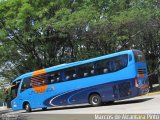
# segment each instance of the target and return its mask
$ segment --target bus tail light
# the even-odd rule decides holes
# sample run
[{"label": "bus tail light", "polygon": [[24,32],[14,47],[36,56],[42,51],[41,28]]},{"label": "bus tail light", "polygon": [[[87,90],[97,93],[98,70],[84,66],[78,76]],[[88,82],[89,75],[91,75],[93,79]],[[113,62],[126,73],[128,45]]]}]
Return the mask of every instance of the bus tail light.
[{"label": "bus tail light", "polygon": [[136,75],[135,80],[135,87],[139,87],[138,82],[138,77]]}]

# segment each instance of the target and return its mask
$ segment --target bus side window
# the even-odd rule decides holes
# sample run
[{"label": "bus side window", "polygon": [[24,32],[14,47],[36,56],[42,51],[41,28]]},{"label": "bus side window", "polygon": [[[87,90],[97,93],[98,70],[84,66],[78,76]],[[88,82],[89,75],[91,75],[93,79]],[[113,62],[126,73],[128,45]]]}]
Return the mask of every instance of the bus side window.
[{"label": "bus side window", "polygon": [[21,88],[21,92],[25,91],[27,89],[32,87],[30,78],[24,78]]},{"label": "bus side window", "polygon": [[[121,58],[121,59],[123,63],[123,67],[127,67],[128,63],[128,54],[124,54],[126,55],[122,55]],[[132,59],[132,56],[130,54],[129,56],[129,61],[133,60]]]},{"label": "bus side window", "polygon": [[54,73],[50,73],[47,75],[48,83],[49,84],[51,84],[56,83],[61,81],[61,77],[60,72],[52,72]]},{"label": "bus side window", "polygon": [[126,67],[128,63],[128,55],[126,54],[127,55],[122,55],[114,58],[115,71],[120,70]]},{"label": "bus side window", "polygon": [[87,66],[89,66],[90,76],[92,76],[96,74],[95,67],[95,63],[91,63]]},{"label": "bus side window", "polygon": [[70,69],[66,69],[65,72],[65,81],[72,80],[76,79],[77,78],[76,69],[74,68],[68,68]]},{"label": "bus side window", "polygon": [[120,70],[123,66],[120,58],[119,57],[115,57],[114,60],[114,71]]},{"label": "bus side window", "polygon": [[55,74],[57,84],[58,82],[62,82],[61,72],[60,71]]},{"label": "bus side window", "polygon": [[47,75],[48,84],[52,84],[56,82],[56,80],[54,76],[56,75],[53,73]]},{"label": "bus side window", "polygon": [[90,64],[85,64],[78,67],[78,77],[80,78],[89,77],[95,75],[95,68],[94,63],[88,63]]},{"label": "bus side window", "polygon": [[115,65],[113,60],[110,60],[109,65],[109,70],[110,72],[114,72],[115,70]]},{"label": "bus side window", "polygon": [[95,63],[90,63],[88,64],[87,65],[88,70],[87,68],[89,75],[90,76],[92,76],[96,74],[95,69]]},{"label": "bus side window", "polygon": [[87,71],[84,69],[86,69],[85,65],[80,65],[78,68],[78,76],[79,78],[83,78],[87,76],[88,73],[84,72]]},{"label": "bus side window", "polygon": [[106,60],[100,60],[102,61],[98,61],[96,64],[96,70],[97,74],[104,74],[109,72],[109,66],[108,62],[110,61]]}]

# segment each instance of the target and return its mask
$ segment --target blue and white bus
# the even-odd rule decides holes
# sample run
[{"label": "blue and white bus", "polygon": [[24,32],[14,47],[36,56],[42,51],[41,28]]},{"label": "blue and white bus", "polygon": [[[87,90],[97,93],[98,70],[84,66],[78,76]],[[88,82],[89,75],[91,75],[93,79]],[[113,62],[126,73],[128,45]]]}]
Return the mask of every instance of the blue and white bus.
[{"label": "blue and white bus", "polygon": [[38,108],[46,109],[49,107],[70,105],[77,104],[84,104],[88,103],[94,106],[98,106],[105,102],[111,102],[115,101],[129,98],[148,93],[148,88],[147,69],[145,60],[144,56],[142,52],[138,50],[127,50],[111,54],[82,61],[59,65],[44,69],[24,74],[12,81],[11,95],[12,97],[11,105],[13,110],[20,110],[24,109],[29,112],[33,109]]}]

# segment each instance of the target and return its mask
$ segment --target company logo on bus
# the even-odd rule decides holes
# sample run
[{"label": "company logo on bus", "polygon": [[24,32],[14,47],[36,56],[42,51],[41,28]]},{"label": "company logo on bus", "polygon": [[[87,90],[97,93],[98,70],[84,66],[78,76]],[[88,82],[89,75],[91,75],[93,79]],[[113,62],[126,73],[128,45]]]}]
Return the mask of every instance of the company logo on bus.
[{"label": "company logo on bus", "polygon": [[32,75],[31,79],[32,85],[33,88],[35,92],[40,93],[42,93],[46,91],[48,86],[45,82],[46,76],[46,72],[43,68],[42,70],[35,71]]}]

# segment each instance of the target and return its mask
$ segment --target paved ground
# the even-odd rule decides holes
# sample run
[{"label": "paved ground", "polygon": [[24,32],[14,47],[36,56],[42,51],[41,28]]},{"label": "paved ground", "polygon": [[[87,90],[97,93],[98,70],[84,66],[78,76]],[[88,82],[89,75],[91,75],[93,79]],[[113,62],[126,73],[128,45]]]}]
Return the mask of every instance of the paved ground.
[{"label": "paved ground", "polygon": [[96,107],[92,107],[88,105],[81,106],[67,107],[53,108],[46,111],[39,110],[35,110],[34,112],[28,114],[90,114],[105,113],[109,114],[110,113],[115,114],[119,113],[118,114],[132,113],[130,114],[137,113],[155,113],[160,114],[160,96],[159,94],[157,95],[143,96],[134,98],[121,101],[118,101],[112,104],[103,106]]},{"label": "paved ground", "polygon": [[[65,115],[59,115],[62,114],[69,114],[71,115],[67,116],[68,118],[72,118],[73,116],[73,114],[91,114],[93,115],[89,117],[93,117],[94,114],[160,114],[160,94],[158,93],[155,93],[147,95],[133,98],[121,101],[117,101],[114,103],[113,104],[96,107],[91,107],[90,105],[76,106],[65,107],[51,108],[46,111],[38,110],[34,110],[34,111],[30,113],[25,113],[24,111],[10,112],[13,113],[19,113],[26,116],[30,116],[31,118],[28,119],[34,119],[41,120],[42,118],[46,120],[51,120],[48,118],[52,118],[53,120],[53,115],[57,117],[55,118],[63,116]],[[80,120],[82,117],[87,117],[85,116],[80,116]],[[66,116],[64,117],[66,120]],[[74,118],[78,118],[76,117],[74,116]],[[79,120],[79,119],[75,119],[78,120]]]},{"label": "paved ground", "polygon": [[34,110],[34,111],[30,113],[26,113],[23,111],[19,111],[14,113],[32,114],[91,114],[104,113],[111,114],[109,113],[117,114],[132,113],[130,114],[137,113],[155,113],[160,114],[160,92],[156,92],[158,93],[151,93],[147,95],[143,96],[141,96],[125,100],[120,101],[116,101],[115,103],[108,105],[101,106],[97,107],[91,107],[90,105],[76,106],[66,106],[68,107],[62,106],[64,107],[51,108],[45,111],[39,110]]}]

